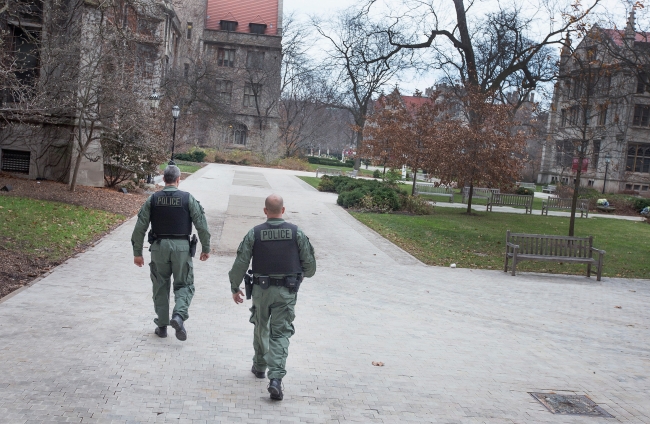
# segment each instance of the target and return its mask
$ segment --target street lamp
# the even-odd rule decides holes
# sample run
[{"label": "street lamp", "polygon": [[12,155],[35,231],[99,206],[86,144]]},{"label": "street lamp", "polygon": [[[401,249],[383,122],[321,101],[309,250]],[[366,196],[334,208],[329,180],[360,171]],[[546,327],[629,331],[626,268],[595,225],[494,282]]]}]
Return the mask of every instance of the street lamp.
[{"label": "street lamp", "polygon": [[180,110],[179,106],[176,105],[172,107],[173,125],[173,135],[172,146],[171,159],[168,164],[169,165],[175,165],[174,158],[175,135],[176,129],[176,122],[180,114]]},{"label": "street lamp", "polygon": [[605,192],[606,183],[607,179],[608,167],[611,161],[609,154],[605,159],[606,167],[604,177],[603,187],[602,190],[602,194],[606,193]]},{"label": "street lamp", "polygon": [[158,108],[161,97],[161,95],[155,91],[157,90],[153,88],[153,92],[149,97],[151,108],[152,109],[156,109]]}]

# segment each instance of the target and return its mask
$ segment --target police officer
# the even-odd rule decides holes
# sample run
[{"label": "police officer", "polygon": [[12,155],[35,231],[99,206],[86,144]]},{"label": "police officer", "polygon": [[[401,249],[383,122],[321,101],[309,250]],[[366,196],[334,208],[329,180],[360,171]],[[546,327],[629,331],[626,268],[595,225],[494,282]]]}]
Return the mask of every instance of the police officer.
[{"label": "police officer", "polygon": [[237,255],[229,275],[233,300],[238,304],[243,302],[240,284],[247,270],[252,256],[252,267],[253,277],[251,317],[250,322],[254,324],[254,354],[251,372],[258,378],[264,378],[267,367],[270,381],[268,388],[271,400],[283,400],[282,379],[286,374],[285,366],[288,353],[289,339],[295,332],[293,324],[298,289],[302,278],[312,277],[316,271],[316,263],[313,249],[307,236],[296,226],[284,221],[282,217],[285,211],[283,200],[279,195],[273,194],[266,198],[264,212],[267,217],[266,222],[251,229],[238,248]]},{"label": "police officer", "polygon": [[[162,338],[167,337],[167,324],[175,328],[177,340],[185,341],[188,335],[183,323],[189,318],[188,311],[194,292],[192,259],[190,237],[192,230],[192,223],[196,227],[202,247],[200,261],[205,261],[209,258],[210,246],[210,236],[203,208],[191,194],[177,189],[180,182],[180,169],[176,166],[170,165],[165,168],[163,177],[166,185],[164,189],[153,194],[140,209],[137,222],[131,238],[135,265],[141,267],[145,264],[142,254],[144,236],[151,222],[150,243],[151,261],[149,265],[153,289],[154,308],[157,315],[155,334]],[[173,285],[175,304],[171,321],[169,314],[170,278],[173,274],[174,280]]]}]

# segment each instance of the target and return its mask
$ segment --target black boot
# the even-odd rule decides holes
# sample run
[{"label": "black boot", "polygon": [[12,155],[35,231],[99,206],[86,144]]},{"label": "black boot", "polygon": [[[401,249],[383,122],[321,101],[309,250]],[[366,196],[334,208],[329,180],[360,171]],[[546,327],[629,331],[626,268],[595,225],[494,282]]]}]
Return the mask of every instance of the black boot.
[{"label": "black boot", "polygon": [[176,332],[175,334],[177,339],[181,341],[185,341],[187,338],[187,333],[185,329],[183,324],[183,320],[180,315],[176,314],[175,314],[170,321],[170,325],[174,328]]},{"label": "black boot", "polygon": [[257,378],[262,379],[266,377],[265,372],[261,371],[258,371],[255,366],[256,365],[253,365],[251,371],[256,377]]},{"label": "black boot", "polygon": [[270,394],[270,398],[273,400],[282,400],[283,398],[282,385],[282,380],[280,379],[271,379],[268,387],[268,391]]},{"label": "black boot", "polygon": [[162,327],[157,327],[155,330],[155,334],[159,336],[161,338],[166,338],[167,336],[167,326],[160,326]]}]

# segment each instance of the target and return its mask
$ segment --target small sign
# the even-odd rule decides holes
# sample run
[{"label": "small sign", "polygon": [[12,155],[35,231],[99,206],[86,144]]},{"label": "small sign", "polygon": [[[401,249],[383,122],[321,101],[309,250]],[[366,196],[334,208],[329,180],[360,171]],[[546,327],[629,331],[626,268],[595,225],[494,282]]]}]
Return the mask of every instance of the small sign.
[{"label": "small sign", "polygon": [[[572,169],[575,173],[578,169],[579,158],[578,157],[574,157],[572,161]],[[587,158],[583,158],[582,163],[582,167],[581,172],[587,172],[589,160]]]}]

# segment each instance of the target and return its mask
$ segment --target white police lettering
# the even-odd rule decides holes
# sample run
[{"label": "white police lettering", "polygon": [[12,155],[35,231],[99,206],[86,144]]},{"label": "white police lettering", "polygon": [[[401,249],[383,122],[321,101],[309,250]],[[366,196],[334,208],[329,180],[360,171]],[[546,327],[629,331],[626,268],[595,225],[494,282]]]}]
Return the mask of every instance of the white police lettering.
[{"label": "white police lettering", "polygon": [[262,241],[291,240],[293,237],[291,229],[266,229],[261,231],[260,236]]}]

